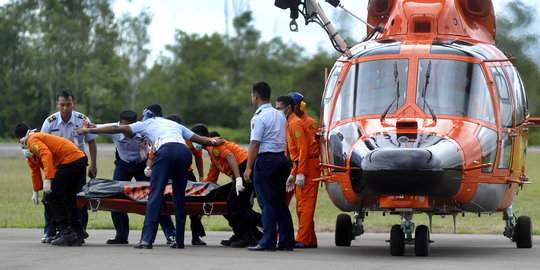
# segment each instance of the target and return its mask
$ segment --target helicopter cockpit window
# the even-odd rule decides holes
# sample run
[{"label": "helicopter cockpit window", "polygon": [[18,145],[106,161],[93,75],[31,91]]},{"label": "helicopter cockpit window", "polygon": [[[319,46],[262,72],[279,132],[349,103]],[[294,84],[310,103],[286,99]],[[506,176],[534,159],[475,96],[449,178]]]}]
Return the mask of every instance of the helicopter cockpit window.
[{"label": "helicopter cockpit window", "polygon": [[333,123],[342,119],[348,118],[353,116],[354,101],[354,85],[355,83],[353,78],[356,76],[356,66],[351,66],[347,73],[342,85],[337,99],[332,118],[332,123]]},{"label": "helicopter cockpit window", "polygon": [[333,94],[337,85],[340,74],[341,74],[342,68],[341,66],[335,66],[332,70],[329,77],[328,78],[324,93],[323,105],[323,120],[324,126],[328,126],[329,116],[331,110],[329,109],[332,101]]},{"label": "helicopter cockpit window", "polygon": [[526,97],[522,81],[517,71],[514,66],[506,65],[506,70],[510,78],[512,84],[512,88],[514,93],[514,98],[516,106],[516,125],[521,125],[526,117],[528,112]]},{"label": "helicopter cockpit window", "polygon": [[507,80],[501,67],[491,67],[491,71],[495,84],[498,94],[501,118],[501,123],[503,127],[512,128],[514,123],[513,113],[514,109],[513,105],[512,96],[510,92]]},{"label": "helicopter cockpit window", "polygon": [[416,104],[428,114],[431,114],[430,107],[435,115],[451,115],[472,118],[495,124],[495,115],[492,100],[486,80],[481,68],[478,64],[462,61],[439,59],[420,59],[418,66],[417,91],[416,96]]}]

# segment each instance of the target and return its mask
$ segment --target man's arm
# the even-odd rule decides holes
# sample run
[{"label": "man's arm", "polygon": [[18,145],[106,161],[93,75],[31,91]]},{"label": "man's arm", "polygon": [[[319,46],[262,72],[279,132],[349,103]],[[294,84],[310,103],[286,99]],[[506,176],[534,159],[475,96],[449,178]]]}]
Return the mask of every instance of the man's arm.
[{"label": "man's arm", "polygon": [[82,128],[76,129],[78,135],[84,135],[90,133],[94,134],[105,133],[124,133],[125,137],[130,137],[134,134],[133,133],[130,126],[128,125],[121,125],[117,126],[110,126],[91,128]]},{"label": "man's arm", "polygon": [[95,140],[92,140],[88,142],[89,147],[90,157],[91,161],[88,173],[89,178],[93,178],[97,177],[97,144]]},{"label": "man's arm", "polygon": [[254,163],[259,151],[261,141],[251,140],[250,143],[248,150],[248,159],[246,169],[244,173],[244,180],[249,183],[251,183],[252,182],[251,175]]}]

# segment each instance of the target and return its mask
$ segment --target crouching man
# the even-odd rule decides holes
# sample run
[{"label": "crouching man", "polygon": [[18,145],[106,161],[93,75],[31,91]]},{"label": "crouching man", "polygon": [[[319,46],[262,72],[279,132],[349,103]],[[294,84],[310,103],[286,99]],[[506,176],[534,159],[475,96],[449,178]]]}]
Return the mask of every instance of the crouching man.
[{"label": "crouching man", "polygon": [[[87,163],[87,158],[83,152],[72,142],[64,138],[50,134],[38,132],[34,133],[26,123],[19,123],[15,129],[15,135],[21,144],[22,150],[26,158],[31,171],[33,186],[34,190],[32,200],[35,204],[39,204],[39,190],[43,189],[44,193],[43,198],[43,202],[47,212],[51,215],[52,222],[59,229],[60,235],[50,243],[53,245],[68,246],[81,246],[82,240],[88,236],[79,223],[76,209],[76,196],[79,180],[85,175]],[[41,170],[42,168],[45,174],[44,176],[45,180],[42,181]]]}]

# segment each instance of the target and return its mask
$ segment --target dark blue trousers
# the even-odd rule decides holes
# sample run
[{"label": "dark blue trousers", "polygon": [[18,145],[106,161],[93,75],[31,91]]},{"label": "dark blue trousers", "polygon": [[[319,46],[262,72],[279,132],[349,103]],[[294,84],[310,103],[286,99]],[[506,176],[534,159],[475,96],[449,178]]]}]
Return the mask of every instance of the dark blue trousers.
[{"label": "dark blue trousers", "polygon": [[[146,161],[136,164],[126,162],[118,158],[115,161],[115,168],[113,176],[113,180],[118,181],[131,181],[132,177],[137,181],[149,181],[149,178],[145,177],[144,170],[146,166]],[[121,212],[111,212],[111,217],[116,230],[116,237],[127,240],[129,235],[129,217],[127,213]],[[166,215],[159,216],[159,221],[166,238],[176,235],[174,225],[170,216]]]},{"label": "dark blue trousers", "polygon": [[147,205],[145,219],[141,239],[148,242],[154,243],[157,232],[161,208],[163,201],[164,191],[169,179],[172,179],[173,203],[175,211],[176,231],[176,241],[180,244],[184,244],[184,234],[186,218],[185,195],[185,191],[187,180],[187,171],[192,162],[192,153],[185,144],[177,143],[166,143],[160,147],[155,154],[155,158],[152,167],[152,174],[150,180],[150,192]]},{"label": "dark blue trousers", "polygon": [[290,170],[290,166],[286,156],[282,153],[263,153],[258,155],[254,165],[253,174],[253,182],[258,202],[262,212],[263,231],[264,235],[258,244],[263,247],[272,250],[276,249],[276,221],[279,228],[279,236],[278,245],[281,247],[294,247],[294,231],[292,219],[286,200],[286,183]]}]

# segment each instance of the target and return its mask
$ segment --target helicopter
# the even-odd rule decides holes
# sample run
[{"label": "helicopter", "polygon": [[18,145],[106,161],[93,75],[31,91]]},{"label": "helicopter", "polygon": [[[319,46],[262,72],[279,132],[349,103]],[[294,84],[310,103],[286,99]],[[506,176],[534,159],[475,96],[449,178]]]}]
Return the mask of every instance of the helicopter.
[{"label": "helicopter", "polygon": [[[321,146],[320,154],[322,176],[316,181],[324,181],[329,197],[335,206],[344,212],[354,212],[354,223],[349,214],[342,213],[337,217],[334,243],[338,246],[350,246],[352,240],[364,233],[363,223],[369,211],[401,216],[402,223],[391,226],[389,243],[391,256],[403,256],[406,245],[414,245],[415,256],[428,256],[430,251],[430,231],[433,215],[452,216],[456,232],[456,215],[468,213],[482,214],[501,213],[506,224],[503,234],[516,244],[517,248],[532,248],[532,222],[529,216],[515,217],[511,203],[520,189],[530,182],[526,175],[524,162],[529,127],[540,119],[530,117],[526,90],[518,71],[512,63],[516,59],[495,47],[496,23],[492,0],[368,0],[367,21],[363,21],[343,6],[339,0],[326,0],[330,5],[340,8],[365,23],[369,34],[357,45],[348,47],[316,0],[275,0],[275,7],[290,9],[291,31],[298,31],[296,20],[301,14],[307,23],[317,22],[328,34],[332,45],[341,55],[327,75],[321,102],[320,126]],[[412,220],[415,214],[428,214],[430,225],[415,226]]]}]

